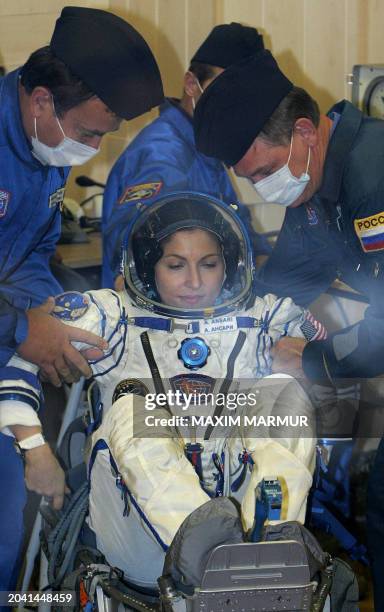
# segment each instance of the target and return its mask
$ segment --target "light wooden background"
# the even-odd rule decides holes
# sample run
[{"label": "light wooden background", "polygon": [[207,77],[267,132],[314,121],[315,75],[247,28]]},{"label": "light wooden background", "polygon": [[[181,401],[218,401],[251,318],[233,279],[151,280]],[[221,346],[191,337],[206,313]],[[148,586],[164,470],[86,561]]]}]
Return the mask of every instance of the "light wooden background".
[{"label": "light wooden background", "polygon": [[[350,99],[351,89],[347,82],[347,75],[356,63],[384,63],[384,0],[0,0],[0,64],[10,70],[22,64],[33,50],[49,42],[55,20],[64,5],[77,4],[112,10],[132,23],[147,39],[159,63],[167,95],[180,96],[182,77],[192,54],[215,24],[233,21],[255,26],[263,33],[266,46],[274,52],[282,68],[294,82],[306,88],[319,102],[322,110],[326,111],[334,102],[342,98]],[[89,164],[73,173],[69,189],[69,195],[80,198],[85,195],[73,185],[73,175],[87,173],[101,181],[105,180],[109,169],[119,154],[137,132],[157,114],[153,112],[125,125],[117,135],[106,137],[100,155]],[[273,229],[278,227],[282,214],[281,207],[259,205],[253,208],[260,228]],[[242,181],[238,185],[244,201],[254,202],[256,198],[252,189]]]}]

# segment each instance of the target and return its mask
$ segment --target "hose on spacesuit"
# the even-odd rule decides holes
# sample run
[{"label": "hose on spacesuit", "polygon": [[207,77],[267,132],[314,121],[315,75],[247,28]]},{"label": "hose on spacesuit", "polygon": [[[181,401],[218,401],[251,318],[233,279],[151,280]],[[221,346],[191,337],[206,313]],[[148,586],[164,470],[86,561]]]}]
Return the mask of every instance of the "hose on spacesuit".
[{"label": "hose on spacesuit", "polygon": [[153,604],[141,601],[132,595],[121,591],[120,589],[115,586],[108,580],[100,579],[99,583],[104,593],[115,601],[123,604],[138,612],[159,612],[160,609],[158,604]]},{"label": "hose on spacesuit", "polygon": [[73,495],[67,507],[63,512],[61,517],[57,524],[47,538],[48,556],[48,577],[49,585],[52,589],[58,587],[63,579],[73,559],[73,555],[84,520],[88,511],[89,501],[89,497],[88,482],[85,482]]}]

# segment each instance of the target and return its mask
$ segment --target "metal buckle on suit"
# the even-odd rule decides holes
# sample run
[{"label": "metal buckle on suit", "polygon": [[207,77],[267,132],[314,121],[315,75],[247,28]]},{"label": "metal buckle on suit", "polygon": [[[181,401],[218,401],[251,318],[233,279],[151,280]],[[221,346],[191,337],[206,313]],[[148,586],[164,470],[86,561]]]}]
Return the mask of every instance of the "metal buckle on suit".
[{"label": "metal buckle on suit", "polygon": [[179,329],[183,331],[188,334],[190,334],[194,333],[193,330],[193,324],[190,322],[186,324],[184,323],[179,323],[174,321],[176,320],[172,319],[171,318],[170,323],[169,333],[172,333],[175,329]]}]

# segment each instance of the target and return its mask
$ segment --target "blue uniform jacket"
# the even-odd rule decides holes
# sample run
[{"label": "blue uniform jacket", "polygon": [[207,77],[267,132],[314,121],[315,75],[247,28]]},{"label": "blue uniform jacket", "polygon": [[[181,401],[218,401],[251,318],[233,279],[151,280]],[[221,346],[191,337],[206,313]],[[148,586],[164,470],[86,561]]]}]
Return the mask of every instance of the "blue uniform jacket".
[{"label": "blue uniform jacket", "polygon": [[249,211],[245,205],[239,203],[223,164],[198,152],[195,147],[192,120],[178,105],[176,101],[167,100],[161,109],[160,116],[140,132],[123,153],[113,167],[109,176],[105,193],[103,207],[103,287],[113,287],[114,279],[119,270],[120,248],[125,229],[135,213],[138,204],[151,202],[154,198],[167,192],[181,190],[191,190],[210,194],[230,204],[234,203],[238,204],[240,216],[248,229],[256,255],[270,253],[270,248],[266,240],[252,229]]},{"label": "blue uniform jacket", "polygon": [[50,272],[49,261],[60,233],[60,204],[63,199],[63,190],[69,169],[44,166],[32,156],[30,143],[23,130],[18,93],[19,71],[15,71],[0,80],[0,366],[5,365],[18,346],[27,336],[27,321],[24,311],[31,306],[39,305],[50,295],[55,295],[61,290],[59,285]]},{"label": "blue uniform jacket", "polygon": [[337,277],[370,299],[370,304],[362,322],[329,336],[327,340],[313,343],[305,348],[303,355],[303,368],[310,377],[370,377],[384,372],[383,352],[384,348],[384,122],[367,117],[345,100],[332,108],[329,116],[335,119],[336,126],[330,140],[326,156],[321,187],[312,199],[298,208],[288,209],[275,248],[260,275],[261,282],[259,292],[271,291],[281,296],[289,295],[298,304],[306,306],[323,293]]}]

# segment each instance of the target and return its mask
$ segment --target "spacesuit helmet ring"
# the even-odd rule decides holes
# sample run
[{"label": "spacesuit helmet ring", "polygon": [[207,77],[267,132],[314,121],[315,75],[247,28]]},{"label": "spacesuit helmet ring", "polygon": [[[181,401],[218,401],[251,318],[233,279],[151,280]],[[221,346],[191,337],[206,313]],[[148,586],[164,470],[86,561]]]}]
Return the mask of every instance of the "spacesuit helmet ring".
[{"label": "spacesuit helmet ring", "polygon": [[[161,197],[147,206],[143,206],[127,229],[126,236],[123,245],[122,268],[126,290],[135,304],[157,313],[176,318],[208,318],[234,311],[244,306],[251,297],[254,268],[251,248],[247,232],[234,207],[228,205],[213,197],[193,192],[177,192]],[[221,248],[224,260],[225,276],[220,294],[214,304],[201,308],[182,308],[163,303],[157,289],[155,279],[155,265],[162,258],[164,242],[177,231],[200,229],[214,234]]]}]

